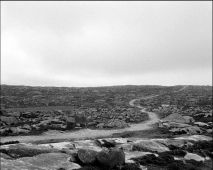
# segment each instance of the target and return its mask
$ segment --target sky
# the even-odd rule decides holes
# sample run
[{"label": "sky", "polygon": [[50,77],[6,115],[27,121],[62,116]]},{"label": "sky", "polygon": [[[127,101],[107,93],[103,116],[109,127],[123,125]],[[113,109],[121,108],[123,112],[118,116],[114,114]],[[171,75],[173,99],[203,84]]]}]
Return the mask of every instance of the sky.
[{"label": "sky", "polygon": [[1,4],[1,84],[41,86],[63,86],[74,87],[124,85],[212,85],[212,1],[195,1],[191,2],[179,1],[154,1],[150,2],[142,1],[119,1],[115,2],[111,1],[87,1],[78,1],[74,2],[68,1],[46,1],[41,2],[32,1],[28,2],[24,1],[3,1]]}]

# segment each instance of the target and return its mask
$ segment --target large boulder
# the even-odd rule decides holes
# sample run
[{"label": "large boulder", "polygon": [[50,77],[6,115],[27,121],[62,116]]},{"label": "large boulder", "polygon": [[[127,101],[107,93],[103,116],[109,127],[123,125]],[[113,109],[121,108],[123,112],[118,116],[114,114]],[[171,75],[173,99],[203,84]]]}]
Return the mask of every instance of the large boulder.
[{"label": "large boulder", "polygon": [[47,153],[60,152],[59,150],[46,147],[42,146],[35,145],[29,144],[25,144],[19,143],[21,144],[17,144],[5,145],[1,146],[0,152],[7,154],[12,157],[14,158],[29,157],[41,154],[43,153]]},{"label": "large boulder", "polygon": [[125,155],[122,149],[103,149],[102,151],[98,153],[97,158],[97,159],[100,164],[100,165],[112,168],[116,166],[119,166],[124,164],[125,162]]},{"label": "large boulder", "polygon": [[14,160],[2,159],[1,160],[1,168],[7,170],[5,169],[22,170],[36,170],[48,170],[67,169],[71,170],[75,169],[79,169],[80,167],[81,166],[77,164],[69,161],[69,155],[62,153],[45,153],[47,154],[42,154],[32,157],[26,157]]},{"label": "large boulder", "polygon": [[93,150],[87,149],[79,149],[77,153],[78,155],[79,160],[84,164],[91,164],[95,162],[97,154],[99,153]]}]

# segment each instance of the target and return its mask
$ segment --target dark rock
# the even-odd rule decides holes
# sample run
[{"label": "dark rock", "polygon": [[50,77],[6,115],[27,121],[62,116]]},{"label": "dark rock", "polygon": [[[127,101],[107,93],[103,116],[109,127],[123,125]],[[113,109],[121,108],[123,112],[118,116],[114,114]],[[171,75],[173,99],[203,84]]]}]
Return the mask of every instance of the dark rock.
[{"label": "dark rock", "polygon": [[140,166],[138,164],[132,163],[128,163],[124,165],[121,169],[122,170],[141,170]]},{"label": "dark rock", "polygon": [[106,168],[102,167],[102,168],[95,166],[85,166],[78,169],[79,170],[108,170]]},{"label": "dark rock", "polygon": [[158,156],[160,157],[158,157],[153,154],[148,154],[144,156],[136,158],[133,158],[131,159],[141,164],[142,165],[152,165],[150,164],[161,166],[165,166],[169,163],[167,162],[173,162],[174,160],[174,158],[170,155],[166,153],[162,153]]},{"label": "dark rock", "polygon": [[66,127],[67,129],[71,129],[75,128],[76,123],[75,118],[71,117],[66,117]]},{"label": "dark rock", "polygon": [[84,164],[91,164],[95,162],[96,161],[96,157],[98,153],[96,151],[87,149],[79,149],[77,153],[78,155],[79,160]]},{"label": "dark rock", "polygon": [[174,149],[176,150],[173,150],[165,152],[166,153],[171,155],[176,156],[184,157],[185,156],[187,152],[183,150],[179,149]]},{"label": "dark rock", "polygon": [[169,163],[167,167],[168,170],[186,170],[184,168],[185,166],[183,162],[181,161],[174,161],[176,162]]},{"label": "dark rock", "polygon": [[125,155],[122,149],[106,149],[102,150],[102,151],[98,153],[97,158],[98,162],[103,166],[110,167],[112,168],[116,166],[123,165],[125,162]]},{"label": "dark rock", "polygon": [[18,141],[10,141],[6,142],[0,142],[0,145],[5,145],[12,144],[16,144],[20,142]]},{"label": "dark rock", "polygon": [[116,142],[112,140],[104,139],[98,139],[96,140],[95,141],[95,142],[98,146],[103,147],[109,148],[114,147],[116,146]]},{"label": "dark rock", "polygon": [[133,158],[131,159],[134,160],[136,162],[137,162],[142,165],[146,165],[153,164],[153,163],[156,159],[157,157],[153,154],[148,154],[146,155],[141,157]]}]

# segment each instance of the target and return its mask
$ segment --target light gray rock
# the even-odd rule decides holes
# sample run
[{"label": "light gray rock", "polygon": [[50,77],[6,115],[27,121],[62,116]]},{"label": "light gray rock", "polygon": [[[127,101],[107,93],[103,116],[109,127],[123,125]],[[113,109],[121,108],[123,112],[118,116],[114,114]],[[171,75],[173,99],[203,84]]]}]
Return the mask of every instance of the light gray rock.
[{"label": "light gray rock", "polygon": [[141,140],[137,141],[137,142],[133,144],[133,148],[132,149],[136,151],[142,151],[161,152],[169,151],[168,147],[167,147],[164,145],[156,141],[148,140]]},{"label": "light gray rock", "polygon": [[184,157],[184,159],[189,160],[201,161],[205,161],[205,158],[202,157],[196,154],[192,153],[187,153]]},{"label": "light gray rock", "polygon": [[16,170],[55,170],[61,168],[67,169],[71,170],[80,168],[80,165],[77,164],[69,161],[69,155],[62,153],[49,153],[45,154],[41,154],[33,157],[26,157],[14,160],[2,159],[1,160],[1,166],[2,170],[11,170],[9,169]]}]

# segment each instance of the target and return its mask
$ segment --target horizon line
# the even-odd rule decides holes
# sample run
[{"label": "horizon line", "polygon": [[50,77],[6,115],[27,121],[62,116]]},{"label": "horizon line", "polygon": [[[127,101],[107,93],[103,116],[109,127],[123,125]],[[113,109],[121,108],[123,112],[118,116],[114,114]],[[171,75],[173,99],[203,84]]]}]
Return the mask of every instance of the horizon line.
[{"label": "horizon line", "polygon": [[106,87],[112,87],[127,86],[158,86],[167,87],[182,86],[213,86],[211,85],[201,85],[193,84],[195,85],[191,84],[181,84],[171,85],[167,85],[151,84],[142,84],[138,85],[134,84],[126,84],[118,85],[120,84],[112,85],[108,85],[92,86],[56,86],[42,85],[44,86],[40,85],[25,85],[17,84],[19,85],[15,84],[4,84],[6,83],[2,84],[1,82],[0,86],[5,86],[3,85],[10,86],[18,86],[33,87],[54,87],[58,88],[56,87],[61,88],[91,88]]}]

